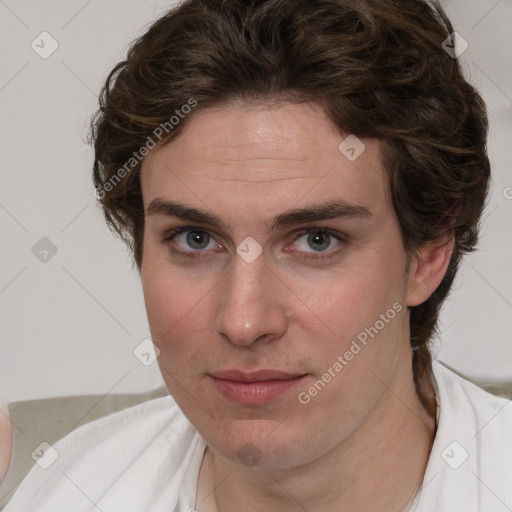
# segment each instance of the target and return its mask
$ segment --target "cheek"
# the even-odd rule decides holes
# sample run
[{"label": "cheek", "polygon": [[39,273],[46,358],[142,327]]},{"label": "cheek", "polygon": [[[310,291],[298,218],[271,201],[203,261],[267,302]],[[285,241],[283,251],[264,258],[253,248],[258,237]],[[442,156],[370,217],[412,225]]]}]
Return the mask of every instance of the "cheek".
[{"label": "cheek", "polygon": [[[303,390],[302,403],[308,402],[306,408],[314,417],[328,419],[334,414],[344,418],[349,431],[371,408],[384,388],[379,378],[386,380],[396,359],[400,341],[408,324],[404,322],[406,285],[404,273],[405,257],[398,249],[378,249],[359,254],[339,272],[324,282],[309,283],[309,301],[322,326],[320,331],[313,333],[310,325],[302,324],[300,330],[311,335],[305,337],[310,343],[303,348],[317,364],[315,378],[328,382],[324,389],[322,382],[315,387],[313,378]],[[311,338],[319,341],[312,345]],[[404,268],[399,263],[403,260]]]},{"label": "cheek", "polygon": [[189,283],[182,283],[176,275],[174,279],[164,273],[153,274],[149,272],[145,277],[143,286],[148,319],[153,343],[160,351],[157,361],[163,379],[170,394],[188,411],[187,405],[190,399],[190,394],[198,396],[197,384],[197,377],[201,372],[201,355],[209,352],[201,344],[206,337],[204,332],[207,327],[204,323],[207,316],[201,310],[201,294],[191,290]]},{"label": "cheek", "polygon": [[166,332],[170,331],[184,313],[184,302],[178,299],[185,289],[177,280],[171,286],[164,269],[160,272],[158,267],[153,267],[143,270],[142,282],[145,304],[150,327],[154,342],[159,345]]},{"label": "cheek", "polygon": [[[300,328],[305,335],[304,339],[308,346],[303,349],[318,362],[317,370],[326,371],[342,356],[344,378],[360,380],[365,369],[385,365],[392,359],[397,347],[402,318],[400,313],[406,311],[403,305],[404,287],[391,288],[385,282],[378,284],[364,276],[354,276],[349,279],[333,283],[327,289],[319,288],[313,292],[316,305],[312,308],[320,320],[320,329],[313,333],[312,324],[307,325],[303,323]],[[311,344],[311,338],[319,340],[316,344]],[[318,321],[310,320],[318,326]]]},{"label": "cheek", "polygon": [[161,353],[159,361],[165,363],[166,367],[177,366],[185,358],[192,358],[195,351],[196,355],[200,349],[197,345],[197,341],[209,337],[204,334],[213,323],[208,308],[208,296],[215,283],[209,280],[185,278],[182,273],[176,271],[172,272],[169,264],[152,264],[149,257],[142,269],[142,283],[147,314],[153,342],[159,348]]},{"label": "cheek", "polygon": [[[405,284],[388,273],[385,279],[376,280],[374,274],[368,271],[358,274],[354,272],[345,279],[341,279],[329,287],[319,287],[313,292],[316,303],[316,311],[323,324],[323,333],[314,337],[320,342],[313,344],[309,335],[309,346],[305,348],[316,364],[317,373],[300,392],[299,402],[310,417],[315,419],[313,429],[321,431],[321,425],[331,425],[334,417],[344,429],[344,434],[348,434],[365,416],[375,404],[383,390],[381,379],[385,381],[394,364],[403,329],[407,324],[403,322],[406,309],[404,305]],[[301,329],[308,333],[308,326],[302,325]]]},{"label": "cheek", "polygon": [[[294,290],[301,301],[297,304],[295,318],[299,324],[306,320],[311,328],[315,320],[321,327],[327,347],[337,350],[344,350],[361,332],[379,322],[381,315],[385,315],[387,320],[395,318],[396,309],[406,310],[404,305],[407,283],[404,275],[405,263],[404,258],[404,268],[396,263],[404,257],[399,251],[377,249],[356,254],[338,270],[320,279],[316,276],[310,280],[304,280],[299,289],[296,284]],[[307,326],[303,323],[302,328],[307,330]],[[398,308],[397,303],[403,307]],[[290,289],[294,284],[290,283]]]},{"label": "cheek", "polygon": [[399,276],[393,279],[388,270],[387,276],[383,279],[384,273],[377,272],[373,277],[370,272],[350,279],[336,298],[338,306],[343,304],[343,310],[339,316],[342,322],[342,327],[346,327],[351,336],[355,337],[359,332],[372,325],[397,302],[402,303],[404,299],[405,289],[405,283],[400,281]]}]

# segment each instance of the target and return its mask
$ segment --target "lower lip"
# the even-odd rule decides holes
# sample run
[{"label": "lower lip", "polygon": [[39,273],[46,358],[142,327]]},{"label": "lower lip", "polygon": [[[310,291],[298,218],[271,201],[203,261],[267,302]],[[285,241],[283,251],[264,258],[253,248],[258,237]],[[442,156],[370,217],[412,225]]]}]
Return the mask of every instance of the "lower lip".
[{"label": "lower lip", "polygon": [[306,376],[302,376],[294,379],[284,380],[273,380],[257,382],[242,382],[213,378],[214,384],[219,392],[228,399],[244,404],[261,404],[269,402],[275,399],[283,394],[287,391],[301,383]]}]

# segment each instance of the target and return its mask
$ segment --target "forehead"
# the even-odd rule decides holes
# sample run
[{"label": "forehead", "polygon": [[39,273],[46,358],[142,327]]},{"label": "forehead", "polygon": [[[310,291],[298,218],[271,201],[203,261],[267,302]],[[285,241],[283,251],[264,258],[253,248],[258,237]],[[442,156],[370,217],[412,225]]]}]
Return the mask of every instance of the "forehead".
[{"label": "forehead", "polygon": [[[145,207],[156,197],[171,199],[220,211],[239,208],[250,210],[251,215],[276,214],[287,208],[338,199],[368,207],[375,214],[384,211],[389,205],[381,159],[381,143],[374,139],[362,139],[365,148],[355,160],[350,160],[339,146],[350,134],[340,132],[330,121],[319,105],[281,103],[268,105],[228,105],[195,112],[181,135],[170,143],[151,152],[142,165],[141,182]],[[352,135],[348,140],[358,142]]]},{"label": "forehead", "polygon": [[225,157],[229,159],[239,157],[244,160],[253,157],[261,161],[275,159],[283,161],[287,159],[294,161],[308,161],[316,158],[326,149],[322,142],[327,132],[332,137],[339,138],[339,134],[333,125],[329,123],[321,107],[311,104],[276,103],[278,104],[238,105],[233,104],[201,111],[194,117],[188,127],[187,132],[181,141],[181,149],[185,151],[193,147],[198,157],[215,161]]}]

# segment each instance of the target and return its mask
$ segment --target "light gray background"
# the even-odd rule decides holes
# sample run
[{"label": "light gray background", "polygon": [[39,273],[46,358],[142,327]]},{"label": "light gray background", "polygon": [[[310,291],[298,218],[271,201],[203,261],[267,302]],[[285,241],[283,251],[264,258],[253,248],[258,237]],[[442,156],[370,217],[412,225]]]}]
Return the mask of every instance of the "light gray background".
[{"label": "light gray background", "polygon": [[[0,34],[3,58],[0,70],[1,146],[0,218],[1,226],[0,315],[0,392],[7,402],[63,395],[143,392],[163,384],[156,363],[146,367],[133,356],[133,350],[149,333],[138,274],[132,266],[126,248],[110,234],[95,203],[90,175],[92,152],[84,142],[91,114],[97,109],[97,96],[109,71],[124,55],[129,43],[172,4],[168,1],[116,0],[0,0]],[[461,58],[468,78],[479,89],[487,103],[491,122],[489,146],[493,170],[491,197],[484,216],[480,250],[466,259],[441,319],[442,340],[438,345],[439,358],[462,372],[479,379],[512,380],[512,197],[511,150],[512,116],[512,4],[511,0],[451,0],[443,2],[457,30],[470,45]],[[51,34],[60,46],[51,56],[43,60],[30,46],[43,30]],[[42,237],[48,237],[59,250],[46,264],[38,260],[31,249]]]}]

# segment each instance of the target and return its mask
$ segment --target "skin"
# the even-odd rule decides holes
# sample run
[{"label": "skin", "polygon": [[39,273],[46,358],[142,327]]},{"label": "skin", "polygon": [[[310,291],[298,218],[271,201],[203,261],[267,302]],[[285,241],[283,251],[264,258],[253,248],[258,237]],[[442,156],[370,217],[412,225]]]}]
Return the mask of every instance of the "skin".
[{"label": "skin", "polygon": [[[216,488],[198,507],[200,511],[290,511],[317,510],[343,512],[368,510],[396,512],[403,509],[421,482],[434,438],[435,419],[424,410],[414,389],[407,306],[421,304],[436,289],[446,271],[453,242],[423,247],[408,265],[380,160],[381,142],[362,138],[366,148],[356,160],[350,162],[337,148],[344,138],[316,104],[275,103],[265,105],[233,103],[196,112],[178,139],[151,152],[142,165],[141,182],[146,215],[141,276],[152,339],[161,351],[158,361],[166,385],[186,416],[209,444],[201,475],[209,468]],[[243,405],[230,401],[218,392],[208,374],[234,368],[249,371],[268,368],[307,375],[300,386],[263,405]],[[339,199],[368,208],[370,215],[316,221],[271,231],[266,224],[283,211]],[[395,302],[404,307],[306,406],[298,402],[298,393],[309,389],[351,345],[358,335],[377,321]],[[148,205],[156,198],[176,201],[217,214],[229,225],[229,230],[147,212]],[[190,225],[211,235],[200,249],[187,243],[187,233],[165,240],[170,228]],[[342,243],[329,236],[321,250],[300,229],[324,227],[344,236]],[[235,250],[250,235],[265,249],[261,255],[249,264]],[[241,461],[238,452],[249,442],[255,458],[249,463]],[[200,255],[195,259],[171,254],[170,248]],[[334,255],[323,262],[318,255]]]},{"label": "skin", "polygon": [[0,398],[0,484],[1,484],[6,474],[9,467],[11,455],[11,440],[12,430],[7,407]]}]

